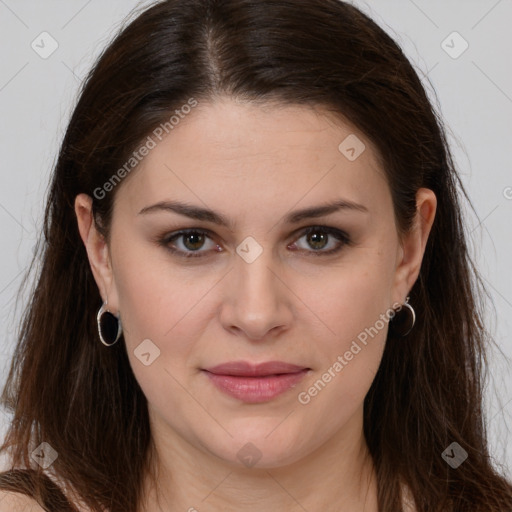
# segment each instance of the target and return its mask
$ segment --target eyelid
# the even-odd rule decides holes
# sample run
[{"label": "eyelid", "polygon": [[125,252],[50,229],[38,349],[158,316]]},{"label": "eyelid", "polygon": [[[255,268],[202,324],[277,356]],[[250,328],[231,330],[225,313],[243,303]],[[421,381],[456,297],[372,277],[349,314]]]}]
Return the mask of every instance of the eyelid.
[{"label": "eyelid", "polygon": [[[351,238],[344,230],[330,226],[324,225],[311,225],[298,229],[291,235],[295,241],[314,231],[323,232],[335,238],[339,242],[336,248],[328,250],[314,250],[300,249],[296,252],[307,253],[314,256],[326,256],[335,254],[341,251],[344,246],[348,246],[352,244]],[[174,231],[157,238],[157,243],[173,254],[185,259],[202,257],[206,257],[210,255],[211,251],[183,251],[179,249],[172,249],[169,244],[175,240],[187,234],[196,234],[205,235],[213,241],[216,235],[211,230],[204,228],[185,228],[180,230]]]}]

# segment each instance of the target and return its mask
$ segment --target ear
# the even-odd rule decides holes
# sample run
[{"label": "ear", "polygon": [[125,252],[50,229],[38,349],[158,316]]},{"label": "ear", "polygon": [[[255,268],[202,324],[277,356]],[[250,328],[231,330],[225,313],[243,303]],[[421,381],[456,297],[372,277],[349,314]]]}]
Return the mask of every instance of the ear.
[{"label": "ear", "polygon": [[92,198],[85,194],[79,194],[75,199],[75,213],[77,218],[78,226],[81,238],[85,246],[92,272],[102,298],[104,302],[108,300],[108,310],[114,314],[118,309],[118,301],[108,245],[104,237],[99,232],[94,221],[92,210]]},{"label": "ear", "polygon": [[426,188],[420,188],[416,195],[416,213],[413,225],[410,232],[403,238],[398,253],[397,266],[395,272],[395,279],[393,297],[394,302],[402,304],[418,278],[427,242],[435,217],[437,205],[437,200],[433,191]]}]

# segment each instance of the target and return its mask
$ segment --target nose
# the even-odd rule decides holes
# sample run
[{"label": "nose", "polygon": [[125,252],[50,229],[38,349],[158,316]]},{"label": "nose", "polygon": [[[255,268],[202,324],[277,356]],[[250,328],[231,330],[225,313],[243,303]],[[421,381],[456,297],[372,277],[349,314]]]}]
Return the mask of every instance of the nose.
[{"label": "nose", "polygon": [[272,264],[270,250],[266,250],[254,261],[249,263],[237,255],[235,260],[234,267],[227,277],[220,317],[223,327],[233,333],[255,341],[267,340],[290,327],[293,316],[292,301],[293,295],[286,283],[286,279],[280,267]]}]

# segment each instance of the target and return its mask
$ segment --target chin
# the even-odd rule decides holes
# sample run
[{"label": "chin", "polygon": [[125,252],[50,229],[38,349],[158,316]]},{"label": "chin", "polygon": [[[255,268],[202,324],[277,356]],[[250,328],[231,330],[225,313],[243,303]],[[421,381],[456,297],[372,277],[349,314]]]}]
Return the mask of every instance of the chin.
[{"label": "chin", "polygon": [[209,451],[229,464],[237,468],[258,469],[268,469],[281,467],[293,464],[306,455],[303,444],[298,437],[295,443],[291,443],[292,439],[284,429],[279,437],[275,432],[269,435],[279,422],[272,421],[273,427],[269,429],[261,429],[259,435],[252,434],[245,436],[239,429],[233,438],[224,439],[222,445],[209,446]]}]

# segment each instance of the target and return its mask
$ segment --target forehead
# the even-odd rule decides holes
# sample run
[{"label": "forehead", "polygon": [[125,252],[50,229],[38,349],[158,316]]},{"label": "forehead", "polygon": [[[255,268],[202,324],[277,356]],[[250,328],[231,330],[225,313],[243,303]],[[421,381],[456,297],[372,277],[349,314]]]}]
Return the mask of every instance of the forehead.
[{"label": "forehead", "polygon": [[[226,160],[233,157],[242,158],[244,162],[279,156],[299,160],[307,155],[309,161],[318,156],[319,150],[336,152],[341,142],[350,135],[365,139],[364,135],[347,121],[323,108],[303,105],[287,105],[272,103],[253,103],[224,99],[211,103],[199,103],[196,109],[182,119],[160,146],[177,149],[178,144],[194,145],[198,151],[195,156],[207,155]],[[153,153],[147,161],[151,162],[159,156],[164,150]]]},{"label": "forehead", "polygon": [[369,201],[379,206],[379,196],[387,191],[387,184],[375,151],[368,139],[351,124],[322,109],[302,106],[245,103],[232,100],[221,100],[213,103],[199,103],[195,109],[181,118],[178,124],[153,147],[127,182],[122,195],[135,209],[147,206],[148,201],[166,200],[178,198],[216,204],[224,202],[225,207],[242,203],[257,208],[291,207],[298,202],[306,204],[342,197],[357,202]]}]

